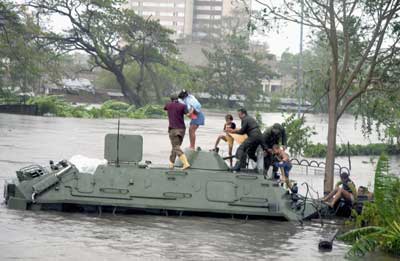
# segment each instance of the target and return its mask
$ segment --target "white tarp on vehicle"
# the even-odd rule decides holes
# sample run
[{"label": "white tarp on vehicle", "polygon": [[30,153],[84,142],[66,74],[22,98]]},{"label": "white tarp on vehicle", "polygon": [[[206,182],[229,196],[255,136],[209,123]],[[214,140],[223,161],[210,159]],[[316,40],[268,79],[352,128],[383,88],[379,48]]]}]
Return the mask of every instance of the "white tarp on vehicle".
[{"label": "white tarp on vehicle", "polygon": [[71,157],[69,161],[70,162],[75,165],[79,172],[86,173],[94,174],[95,171],[99,165],[107,164],[107,161],[104,159],[100,160],[102,159],[89,158],[81,155],[75,155]]}]

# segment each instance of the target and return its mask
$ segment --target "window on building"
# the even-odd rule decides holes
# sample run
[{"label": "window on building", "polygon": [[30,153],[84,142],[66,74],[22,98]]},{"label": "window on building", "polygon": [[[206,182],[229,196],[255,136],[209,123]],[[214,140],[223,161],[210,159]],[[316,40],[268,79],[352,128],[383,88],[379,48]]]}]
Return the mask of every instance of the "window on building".
[{"label": "window on building", "polygon": [[200,19],[210,19],[210,15],[204,14],[199,14],[195,16],[197,17],[195,18]]},{"label": "window on building", "polygon": [[173,22],[171,21],[160,21],[160,24],[163,26],[172,26],[173,24]]},{"label": "window on building", "polygon": [[148,7],[154,7],[158,6],[158,3],[150,2],[143,2],[142,5]]},{"label": "window on building", "polygon": [[142,11],[142,15],[147,16],[155,16],[156,14],[156,12],[154,11]]},{"label": "window on building", "polygon": [[159,6],[162,7],[174,7],[174,4],[172,3],[160,3]]},{"label": "window on building", "polygon": [[175,4],[175,7],[180,8],[185,8],[185,4],[183,3],[178,3],[180,4]]},{"label": "window on building", "polygon": [[219,11],[223,9],[222,8],[221,6],[211,6],[211,10],[215,10]]},{"label": "window on building", "polygon": [[169,17],[169,16],[173,16],[173,12],[160,12],[160,16]]},{"label": "window on building", "polygon": [[196,6],[196,10],[211,10],[211,7],[209,6]]}]

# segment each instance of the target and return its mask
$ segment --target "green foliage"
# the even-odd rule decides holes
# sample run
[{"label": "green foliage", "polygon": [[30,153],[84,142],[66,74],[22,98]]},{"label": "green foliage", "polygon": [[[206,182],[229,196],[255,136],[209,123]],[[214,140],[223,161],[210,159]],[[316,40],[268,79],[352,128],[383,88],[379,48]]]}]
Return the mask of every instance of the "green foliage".
[{"label": "green foliage", "polygon": [[[61,17],[65,23],[66,29],[61,32],[47,31],[40,34],[40,39],[45,39],[47,44],[62,52],[76,50],[86,52],[91,58],[91,64],[109,72],[114,76],[117,84],[130,103],[141,106],[147,103],[146,96],[147,83],[144,69],[148,69],[153,65],[160,64],[165,65],[167,59],[170,55],[174,56],[177,51],[174,41],[170,39],[171,31],[161,26],[156,19],[145,19],[137,14],[132,9],[126,8],[125,1],[119,0],[92,1],[80,0],[32,0],[27,4],[31,9],[37,12],[38,19],[47,19],[53,17]],[[129,65],[135,65],[139,72],[133,84],[129,84],[125,69]]]},{"label": "green foliage", "polygon": [[362,96],[357,100],[352,108],[353,113],[362,120],[362,128],[365,136],[369,136],[374,132],[378,133],[381,140],[385,141],[385,140],[392,144],[396,143],[400,146],[400,103],[398,102],[400,98],[399,83],[398,78],[400,74],[398,76],[394,75],[392,76],[394,81],[391,85],[392,92],[372,92]]},{"label": "green foliage", "polygon": [[369,226],[371,227],[365,227],[353,230],[346,233],[340,236],[339,239],[353,244],[351,248],[347,254],[349,256],[362,256],[367,253],[375,250],[379,244],[379,240],[381,233],[385,233],[385,229],[381,227],[375,227]]},{"label": "green foliage", "polygon": [[43,115],[44,114],[49,113],[55,116],[62,117],[92,118],[116,118],[121,117],[138,119],[153,118],[162,118],[166,117],[166,112],[164,111],[162,106],[150,104],[137,109],[135,107],[123,102],[111,100],[104,102],[100,108],[94,108],[88,109],[84,106],[73,106],[70,104],[65,102],[58,96],[38,96],[40,97],[35,97],[28,100],[28,104],[34,104],[38,106],[39,114]]},{"label": "green foliage", "polygon": [[[349,149],[347,144],[336,145],[336,156],[346,156],[350,154],[350,156],[375,155],[381,155],[382,153],[386,153],[390,155],[400,155],[400,149],[398,146],[389,144],[378,143],[376,144],[369,144],[365,145],[351,144]],[[316,144],[309,144],[304,148],[303,153],[305,157],[326,157],[327,150],[327,146],[324,144],[318,143]]]},{"label": "green foliage", "polygon": [[248,32],[240,30],[239,24],[231,21],[239,18],[236,17],[226,18],[221,23],[229,23],[232,27],[226,31],[222,30],[219,36],[209,40],[212,44],[212,50],[202,49],[207,61],[207,65],[202,68],[205,88],[209,93],[220,100],[224,101],[227,107],[232,107],[234,104],[230,101],[233,95],[243,95],[245,98],[245,106],[250,109],[253,108],[254,103],[259,97],[262,92],[262,87],[261,80],[267,78],[272,78],[274,74],[271,69],[267,68],[263,63],[268,57],[252,53],[248,43]]},{"label": "green foliage", "polygon": [[151,105],[151,104],[142,107],[138,109],[131,114],[130,115],[131,118],[162,118],[166,117],[166,112],[164,111],[162,106],[158,105]]},{"label": "green foliage", "polygon": [[316,133],[315,132],[314,129],[308,126],[305,126],[305,117],[297,118],[295,113],[292,113],[286,118],[283,124],[288,138],[287,143],[288,148],[290,153],[294,155],[301,154],[303,151],[303,149],[308,147],[310,143],[309,138]]},{"label": "green foliage", "polygon": [[[198,71],[190,67],[184,63],[173,58],[167,58],[164,65],[160,64],[147,65],[144,70],[144,77],[142,80],[143,87],[140,94],[144,104],[155,102],[161,104],[166,102],[166,97],[169,101],[169,96],[173,93],[185,89],[195,92],[201,89],[198,79],[199,78]],[[98,74],[94,83],[96,87],[103,89],[119,88],[118,83],[114,75],[102,69]],[[131,64],[125,67],[124,72],[128,85],[135,86],[140,79],[140,67],[136,64]]]},{"label": "green foliage", "polygon": [[378,162],[375,174],[375,186],[374,190],[375,196],[375,202],[364,205],[361,215],[355,215],[355,220],[354,224],[356,228],[339,236],[339,239],[352,244],[352,246],[348,254],[350,256],[361,256],[369,252],[379,249],[395,255],[400,256],[400,193],[400,179],[389,174],[389,165],[387,156],[382,154]]},{"label": "green foliage", "polygon": [[[312,109],[317,112],[327,112],[327,98],[326,85],[329,79],[329,74],[328,74],[330,63],[330,55],[328,47],[326,45],[326,41],[316,37],[311,43],[308,49],[303,52],[303,78],[302,99],[307,101],[316,106]],[[297,76],[297,70],[299,58],[299,54],[293,54],[286,51],[281,55],[281,59],[279,62],[279,71],[284,76],[289,76],[296,80]],[[297,87],[295,91],[291,90],[291,93],[287,93],[286,96],[298,98]]]},{"label": "green foliage", "polygon": [[38,106],[38,110],[39,114],[44,115],[42,114],[50,113],[56,115],[60,113],[65,113],[66,110],[70,110],[69,105],[68,105],[57,96],[36,96],[38,97],[33,97],[28,100],[27,104],[36,105]]},{"label": "green foliage", "polygon": [[280,97],[278,97],[275,95],[274,94],[271,98],[271,100],[269,106],[269,111],[278,111],[278,108],[280,104]]},{"label": "green foliage", "polygon": [[104,102],[101,107],[102,110],[108,110],[108,109],[112,110],[121,111],[128,111],[126,110],[130,109],[130,105],[124,102],[112,100],[107,100],[109,101]]},{"label": "green foliage", "polygon": [[[10,89],[6,88],[1,88],[1,79],[0,81],[0,104],[13,104],[18,103],[20,102],[20,98],[13,92]],[[0,77],[1,78],[1,75]]]},{"label": "green foliage", "polygon": [[379,210],[375,203],[367,202],[366,201],[363,205],[362,213],[361,214],[355,213],[352,214],[354,217],[353,225],[357,228],[360,228],[366,226],[379,226],[380,223],[381,225],[381,218],[379,214]]},{"label": "green foliage", "polygon": [[0,25],[0,89],[9,88],[23,92],[37,92],[44,83],[59,79],[59,73],[57,64],[60,58],[56,56],[54,51],[42,44],[41,40],[35,37],[41,32],[41,28],[37,23],[34,16],[22,6],[6,0],[0,2],[0,12],[2,19],[2,25]]}]

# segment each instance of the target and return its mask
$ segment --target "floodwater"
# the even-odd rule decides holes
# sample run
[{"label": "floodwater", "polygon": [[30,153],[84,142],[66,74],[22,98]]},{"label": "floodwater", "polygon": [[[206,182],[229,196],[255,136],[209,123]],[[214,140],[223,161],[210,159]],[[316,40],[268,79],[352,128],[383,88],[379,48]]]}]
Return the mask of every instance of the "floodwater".
[{"label": "floodwater", "polygon": [[[244,260],[342,260],[349,247],[343,243],[335,241],[333,251],[328,253],[318,252],[318,243],[320,239],[338,228],[338,224],[326,224],[322,227],[319,222],[308,222],[302,225],[295,223],[266,220],[249,220],[202,217],[185,217],[142,215],[119,215],[115,216],[104,214],[101,218],[93,214],[21,211],[8,210],[2,202],[0,206],[0,260],[166,260]],[[104,137],[106,133],[117,133],[117,120],[101,120],[53,118],[0,114],[0,192],[2,196],[4,180],[13,178],[17,169],[33,163],[47,165],[49,160],[59,161],[79,154],[91,158],[103,159]],[[166,120],[135,120],[121,119],[121,133],[132,134],[142,134],[144,138],[144,159],[163,164],[168,162],[169,145]],[[198,130],[198,145],[206,149],[212,148],[215,138],[221,131],[223,124],[223,114],[207,113],[206,125]],[[373,178],[374,160],[367,157],[352,158],[352,176],[357,185],[371,186]],[[339,142],[368,143],[357,128],[352,117],[346,115],[339,126]],[[301,183],[306,180],[316,191],[321,191],[323,176],[319,170],[299,170],[292,176]],[[312,138],[314,142],[324,142],[327,130],[325,115],[309,115],[308,124],[315,126],[319,134]],[[281,114],[263,114],[264,122],[268,124],[282,120]],[[399,170],[398,161],[393,158],[392,169]],[[346,167],[347,159],[338,159]],[[380,255],[379,259],[391,259]],[[184,147],[188,146],[187,138],[184,143]],[[373,137],[372,142],[378,141]]]}]

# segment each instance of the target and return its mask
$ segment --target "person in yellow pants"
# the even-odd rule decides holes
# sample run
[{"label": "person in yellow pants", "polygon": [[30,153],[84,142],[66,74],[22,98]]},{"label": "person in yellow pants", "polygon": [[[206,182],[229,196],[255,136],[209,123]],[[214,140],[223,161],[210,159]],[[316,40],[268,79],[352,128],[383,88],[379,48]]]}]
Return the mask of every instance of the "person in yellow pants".
[{"label": "person in yellow pants", "polygon": [[232,153],[234,141],[234,139],[233,137],[229,135],[228,130],[232,130],[236,129],[236,125],[233,121],[233,117],[231,114],[227,114],[225,117],[225,121],[226,121],[223,128],[223,131],[226,132],[226,133],[219,136],[218,137],[216,141],[215,146],[213,150],[214,151],[218,152],[219,150],[218,146],[220,141],[222,140],[228,143],[228,154],[230,158],[230,165],[232,168]]}]

